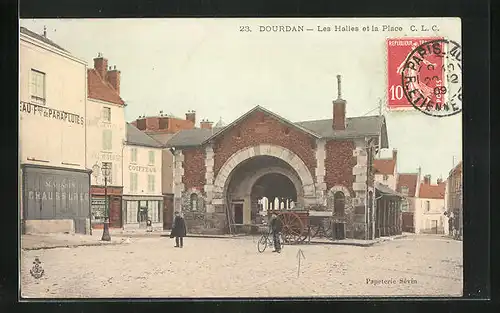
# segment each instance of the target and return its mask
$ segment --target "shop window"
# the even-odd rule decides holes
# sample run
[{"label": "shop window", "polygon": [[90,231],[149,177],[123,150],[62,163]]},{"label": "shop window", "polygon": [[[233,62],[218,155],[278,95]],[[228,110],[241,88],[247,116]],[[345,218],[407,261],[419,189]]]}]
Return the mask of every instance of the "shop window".
[{"label": "shop window", "polygon": [[345,196],[343,192],[339,191],[336,191],[334,195],[334,211],[336,216],[344,216],[345,210]]},{"label": "shop window", "polygon": [[127,201],[126,204],[126,209],[127,215],[126,213],[127,223],[138,223],[138,212],[139,202],[137,201]]},{"label": "shop window", "polygon": [[190,197],[190,207],[191,211],[197,211],[198,209],[198,195],[196,193],[192,193]]},{"label": "shop window", "polygon": [[91,202],[92,224],[96,224],[103,223],[105,218],[106,210],[106,202],[104,197],[93,197],[92,196],[91,201]]},{"label": "shop window", "polygon": [[153,223],[157,223],[161,222],[161,212],[159,208],[160,201],[148,201],[148,217]]},{"label": "shop window", "polygon": [[45,83],[46,83],[45,73],[32,69],[31,72],[31,102],[32,102],[39,105],[45,105],[46,101],[45,97],[46,87]]}]

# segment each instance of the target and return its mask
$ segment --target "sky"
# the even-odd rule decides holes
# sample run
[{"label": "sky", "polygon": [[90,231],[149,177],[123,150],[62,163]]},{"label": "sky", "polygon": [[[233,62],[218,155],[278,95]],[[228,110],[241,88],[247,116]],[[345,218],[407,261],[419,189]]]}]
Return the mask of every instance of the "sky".
[{"label": "sky", "polygon": [[[21,20],[20,25],[41,34],[46,26],[47,37],[93,67],[93,59],[100,53],[121,72],[121,96],[127,104],[125,114],[127,121],[132,121],[141,115],[158,115],[160,110],[183,118],[188,110],[196,110],[197,122],[204,118],[217,123],[221,118],[226,125],[258,104],[292,121],[332,118],[332,101],[337,98],[337,75],[342,75],[342,98],[346,100],[347,117],[378,114],[381,102],[388,127],[389,149],[384,149],[379,157],[391,157],[393,148],[398,150],[398,173],[415,172],[420,165],[423,174],[430,174],[434,182],[439,177],[446,179],[453,165],[462,159],[462,114],[440,118],[426,115],[414,109],[402,111],[390,111],[384,108],[387,101],[387,59],[386,38],[443,36],[460,43],[461,27],[459,18],[393,19],[336,18],[332,19],[203,19],[77,19]],[[315,31],[295,32],[260,32],[261,26],[303,26]],[[327,27],[333,30],[336,25],[352,29],[348,31],[318,31]],[[371,31],[361,32],[363,26],[369,27]],[[372,26],[378,27],[379,31],[373,31]]]}]

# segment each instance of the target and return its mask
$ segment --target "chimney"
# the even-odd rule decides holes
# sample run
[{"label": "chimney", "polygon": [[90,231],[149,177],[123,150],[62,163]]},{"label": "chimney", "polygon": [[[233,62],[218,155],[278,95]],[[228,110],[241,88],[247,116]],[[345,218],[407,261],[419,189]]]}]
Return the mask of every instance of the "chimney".
[{"label": "chimney", "polygon": [[196,122],[196,112],[193,110],[188,111],[185,115],[186,117],[186,120],[191,121],[194,125]]},{"label": "chimney", "polygon": [[333,101],[333,124],[332,126],[334,130],[345,130],[346,126],[346,101],[342,99],[341,94],[341,76],[337,74],[338,90],[338,95],[337,99]]},{"label": "chimney", "polygon": [[118,94],[119,96],[120,92],[120,82],[121,72],[115,68],[117,67],[115,65],[111,71],[111,66],[110,69],[106,75],[106,79],[116,91]]},{"label": "chimney", "polygon": [[212,129],[213,122],[211,122],[208,120],[202,120],[200,123],[200,128],[205,129]]},{"label": "chimney", "polygon": [[45,37],[46,39],[47,35],[46,26],[44,26],[43,33],[43,37]]},{"label": "chimney", "polygon": [[108,60],[103,57],[102,54],[103,53],[99,53],[97,58],[94,58],[94,68],[99,75],[100,75],[102,79],[106,79],[107,68],[108,66]]},{"label": "chimney", "polygon": [[397,149],[393,149],[392,154],[392,158],[393,160],[397,160]]},{"label": "chimney", "polygon": [[431,175],[427,174],[429,175],[425,175],[424,178],[424,184],[429,185],[431,182]]}]

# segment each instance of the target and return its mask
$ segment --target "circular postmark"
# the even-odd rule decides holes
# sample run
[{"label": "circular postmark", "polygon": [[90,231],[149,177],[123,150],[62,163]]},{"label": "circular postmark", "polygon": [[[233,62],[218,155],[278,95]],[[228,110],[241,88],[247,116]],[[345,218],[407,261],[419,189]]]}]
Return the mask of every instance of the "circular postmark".
[{"label": "circular postmark", "polygon": [[439,117],[451,116],[462,112],[462,55],[461,46],[457,43],[453,41],[445,39],[436,39],[424,43],[412,50],[406,59],[401,73],[402,79],[402,85],[405,96],[414,108],[427,115]]}]

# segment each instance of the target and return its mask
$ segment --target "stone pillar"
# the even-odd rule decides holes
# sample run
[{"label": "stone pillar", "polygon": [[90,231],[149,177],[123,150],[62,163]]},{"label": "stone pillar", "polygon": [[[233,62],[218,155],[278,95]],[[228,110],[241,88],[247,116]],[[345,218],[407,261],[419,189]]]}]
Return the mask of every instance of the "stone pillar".
[{"label": "stone pillar", "polygon": [[317,202],[321,204],[326,205],[327,188],[324,179],[326,173],[325,166],[325,162],[326,154],[325,147],[326,141],[323,139],[316,139],[316,167],[315,171],[316,185],[316,189],[315,187],[316,192]]},{"label": "stone pillar", "polygon": [[183,155],[182,150],[174,150],[174,163],[173,167],[174,181],[173,183],[174,187],[174,211],[182,211],[182,194],[185,188],[184,184],[183,184],[182,180],[184,173],[183,165],[182,164],[184,160],[184,156]]},{"label": "stone pillar", "polygon": [[[355,140],[355,148],[353,151],[353,156],[356,157],[356,164],[353,168],[352,172],[355,178],[352,187],[355,193],[355,195],[352,201],[354,209],[355,211],[357,207],[363,207],[362,211],[364,211],[367,215],[367,203],[366,199],[367,195],[367,182],[368,174],[367,176],[368,164],[366,146],[365,140]],[[366,221],[366,217],[362,223],[366,233],[367,228]],[[361,237],[366,238],[366,234]]]},{"label": "stone pillar", "polygon": [[206,195],[206,213],[214,213],[214,208],[212,202],[214,195],[213,191],[215,190],[213,185],[214,181],[214,174],[213,170],[214,162],[214,154],[212,145],[207,145],[205,153],[205,176],[206,182],[204,186],[204,190]]}]

